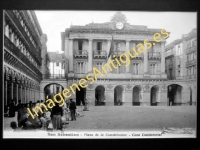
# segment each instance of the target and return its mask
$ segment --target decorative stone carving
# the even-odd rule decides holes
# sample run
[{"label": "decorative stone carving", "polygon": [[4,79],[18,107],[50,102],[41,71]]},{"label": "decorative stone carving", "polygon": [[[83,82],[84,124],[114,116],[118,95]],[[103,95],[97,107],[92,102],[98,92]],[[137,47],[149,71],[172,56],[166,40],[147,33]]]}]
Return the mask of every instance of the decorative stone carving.
[{"label": "decorative stone carving", "polygon": [[111,84],[107,86],[108,89],[112,89],[113,87]]},{"label": "decorative stone carving", "polygon": [[123,22],[123,23],[127,22],[127,19],[125,15],[120,12],[116,12],[114,15],[113,17],[112,15],[111,22]]},{"label": "decorative stone carving", "polygon": [[89,89],[92,89],[94,86],[90,84],[88,86]]},{"label": "decorative stone carving", "polygon": [[130,84],[125,87],[130,90],[132,86]]}]

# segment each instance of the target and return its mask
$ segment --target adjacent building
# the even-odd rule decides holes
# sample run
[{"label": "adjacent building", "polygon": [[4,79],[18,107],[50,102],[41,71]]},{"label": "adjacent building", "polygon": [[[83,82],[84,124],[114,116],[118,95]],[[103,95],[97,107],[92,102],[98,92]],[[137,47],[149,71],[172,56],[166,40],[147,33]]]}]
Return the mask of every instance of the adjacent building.
[{"label": "adjacent building", "polygon": [[29,103],[29,101],[36,102],[39,98],[40,89],[39,85],[42,78],[41,68],[42,62],[41,53],[42,49],[42,45],[41,38],[43,34],[35,13],[34,11],[18,10],[4,10],[3,16],[4,20],[4,45],[3,49],[4,53],[4,60],[3,64],[4,70],[4,106],[8,105],[11,100],[15,100],[15,102],[20,99],[24,103]]},{"label": "adjacent building", "polygon": [[[165,59],[167,78],[170,80],[176,80],[177,82],[181,81],[185,81],[188,86],[189,84],[190,96],[189,100],[191,105],[196,103],[196,99],[197,71],[197,45],[196,41],[197,37],[197,32],[196,28],[192,30],[187,34],[182,35],[181,39],[178,39],[167,45],[166,44],[165,51]],[[173,87],[174,90],[177,87]]]},{"label": "adjacent building", "polygon": [[[137,44],[142,43],[146,39],[152,43],[152,47],[132,60],[130,57],[131,62],[129,66],[125,67],[124,65],[119,66],[119,67],[103,77],[99,76],[98,80],[86,88],[80,88],[80,91],[76,89],[76,94],[72,96],[76,101],[77,105],[83,104],[86,97],[91,103],[91,105],[123,105],[162,105],[166,106],[170,104],[168,96],[168,89],[171,84],[178,84],[176,83],[169,83],[165,71],[165,39],[163,38],[162,42],[154,44],[153,34],[161,32],[161,29],[148,28],[146,25],[132,25],[128,23],[125,15],[118,11],[109,22],[101,23],[90,23],[84,26],[76,25],[72,25],[63,32],[61,33],[62,45],[62,51],[64,51],[65,65],[65,72],[68,86],[78,82],[81,78],[85,78],[87,74],[92,72],[92,68],[95,67],[101,70],[102,66],[107,63],[110,56],[109,54],[112,46],[114,51],[113,55],[118,56],[128,50],[132,50]],[[184,83],[178,83],[179,88],[174,95],[176,97],[173,101],[174,105],[188,105],[188,86]]]}]

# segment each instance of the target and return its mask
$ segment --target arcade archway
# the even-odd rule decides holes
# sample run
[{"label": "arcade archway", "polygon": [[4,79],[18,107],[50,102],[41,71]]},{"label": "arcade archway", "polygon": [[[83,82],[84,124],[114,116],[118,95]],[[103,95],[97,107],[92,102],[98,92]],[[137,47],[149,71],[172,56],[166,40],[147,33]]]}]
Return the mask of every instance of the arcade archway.
[{"label": "arcade archway", "polygon": [[182,93],[182,88],[183,90],[182,86],[181,86],[177,84],[172,84],[168,86],[168,100],[169,98],[168,106],[181,105]]},{"label": "arcade archway", "polygon": [[157,106],[157,102],[159,97],[159,86],[156,85],[152,87],[151,90],[151,96],[150,105],[153,106]]},{"label": "arcade archway", "polygon": [[[64,87],[61,85],[57,83],[53,83],[46,85],[44,88],[44,98],[45,96],[44,100],[45,102],[47,95],[49,98],[50,94],[51,96],[56,94],[61,93],[62,94],[63,89],[64,91]],[[51,98],[53,98],[52,96]]]},{"label": "arcade archway", "polygon": [[95,97],[96,101],[95,106],[101,106],[106,104],[104,102],[105,98],[105,88],[102,86],[97,86],[95,90]]},{"label": "arcade archway", "polygon": [[119,85],[120,86],[116,86],[114,90],[114,104],[115,106],[120,105],[122,105],[123,100],[124,90],[123,86]]},{"label": "arcade archway", "polygon": [[142,90],[141,86],[138,86],[138,85],[134,87],[133,90],[132,101],[132,105],[135,106],[139,106],[140,105],[140,101],[142,98],[142,93],[141,95],[142,91]]},{"label": "arcade archway", "polygon": [[77,88],[76,91],[76,105],[79,106],[82,104],[83,105],[85,105],[86,93],[86,88],[78,87],[80,88],[80,92]]}]

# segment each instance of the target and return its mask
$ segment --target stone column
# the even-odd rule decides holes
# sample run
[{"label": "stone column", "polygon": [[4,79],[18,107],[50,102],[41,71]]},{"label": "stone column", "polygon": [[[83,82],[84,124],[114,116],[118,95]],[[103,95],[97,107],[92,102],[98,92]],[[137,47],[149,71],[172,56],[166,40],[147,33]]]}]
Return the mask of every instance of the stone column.
[{"label": "stone column", "polygon": [[107,89],[105,95],[106,93],[106,106],[114,106],[114,89]]},{"label": "stone column", "polygon": [[[130,51],[130,46],[129,48],[130,42],[129,44],[130,40],[126,40],[126,53],[129,49]],[[130,67],[131,63],[130,65],[126,66],[126,73],[130,73]],[[130,56],[128,54],[129,59],[130,61]]]},{"label": "stone column", "polygon": [[22,90],[22,86],[21,84],[20,93],[20,97],[22,102],[25,103],[25,101],[23,101]]},{"label": "stone column", "polygon": [[144,52],[144,74],[149,74],[148,69],[148,54],[147,45],[145,45],[145,49],[146,49]]},{"label": "stone column", "polygon": [[132,95],[132,90],[127,90],[124,92],[123,90],[124,100],[123,105],[130,106],[132,106],[132,97],[133,93]]},{"label": "stone column", "polygon": [[67,65],[68,67],[68,63],[69,59],[68,61],[69,57],[69,38],[67,37],[65,37],[65,49],[64,53],[65,57],[65,74],[68,74],[68,70],[69,72]]},{"label": "stone column", "polygon": [[70,73],[74,73],[73,62],[73,39],[70,39],[69,42],[69,71]]},{"label": "stone column", "polygon": [[107,51],[107,57],[110,51],[111,45],[111,40],[109,38],[107,41],[107,49],[106,53]]},{"label": "stone column", "polygon": [[151,94],[150,96],[151,90],[149,85],[144,85],[144,89],[143,93],[142,97],[143,95],[142,99],[142,103],[141,101],[140,104],[142,106],[150,106],[151,104],[150,105],[151,99]]},{"label": "stone column", "polygon": [[5,34],[8,38],[9,36],[9,25],[6,25]]},{"label": "stone column", "polygon": [[88,53],[88,73],[92,72],[93,61],[91,60],[93,60],[93,56],[92,45],[93,39],[89,39]]},{"label": "stone column", "polygon": [[169,101],[167,97],[167,88],[165,89],[160,90],[159,95],[159,99],[158,97],[159,101],[158,99],[157,104],[159,106],[168,106]]},{"label": "stone column", "polygon": [[161,74],[165,74],[165,42],[161,42]]},{"label": "stone column", "polygon": [[29,91],[27,86],[26,91],[26,100],[29,104],[30,99],[29,96]]},{"label": "stone column", "polygon": [[16,84],[16,101],[18,102],[19,97],[18,94],[18,84]]},{"label": "stone column", "polygon": [[7,88],[8,88],[7,84],[7,80],[5,80],[5,83],[4,92],[5,90],[4,95],[4,105],[8,106],[6,105],[8,105],[7,100]]},{"label": "stone column", "polygon": [[26,92],[26,87],[24,87],[24,102],[27,103]]},{"label": "stone column", "polygon": [[11,100],[13,100],[13,82],[11,80]]}]

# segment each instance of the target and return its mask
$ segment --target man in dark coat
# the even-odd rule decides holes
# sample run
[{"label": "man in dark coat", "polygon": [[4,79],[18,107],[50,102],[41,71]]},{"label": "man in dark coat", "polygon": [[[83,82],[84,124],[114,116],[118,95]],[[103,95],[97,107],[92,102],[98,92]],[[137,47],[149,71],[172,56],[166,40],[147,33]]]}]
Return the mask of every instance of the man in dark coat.
[{"label": "man in dark coat", "polygon": [[76,115],[75,117],[76,109],[76,103],[71,99],[70,98],[70,103],[69,107],[71,114],[71,119],[72,117],[71,121],[76,120]]}]

